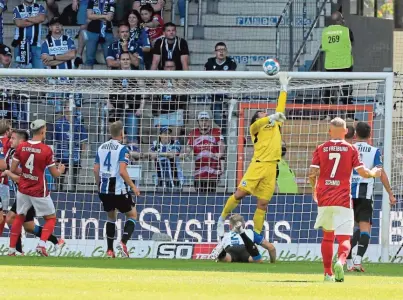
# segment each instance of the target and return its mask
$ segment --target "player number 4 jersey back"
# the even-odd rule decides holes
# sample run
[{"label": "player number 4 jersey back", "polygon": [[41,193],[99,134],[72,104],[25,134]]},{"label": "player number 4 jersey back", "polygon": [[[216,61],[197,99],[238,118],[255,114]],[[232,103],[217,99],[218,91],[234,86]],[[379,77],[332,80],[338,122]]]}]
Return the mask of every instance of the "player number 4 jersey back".
[{"label": "player number 4 jersey back", "polygon": [[351,176],[353,169],[357,169],[363,167],[357,148],[343,140],[330,140],[317,147],[313,155],[311,167],[320,168],[320,174],[317,181],[316,190],[319,206],[340,206],[348,208],[352,208],[351,197],[351,189],[350,184],[351,180]]},{"label": "player number 4 jersey back", "polygon": [[53,158],[53,152],[50,147],[38,141],[28,141],[20,144],[16,150],[13,159],[19,162],[22,172],[19,183],[19,191],[26,195],[36,197],[46,197],[49,193],[45,178],[45,169],[55,165]]}]

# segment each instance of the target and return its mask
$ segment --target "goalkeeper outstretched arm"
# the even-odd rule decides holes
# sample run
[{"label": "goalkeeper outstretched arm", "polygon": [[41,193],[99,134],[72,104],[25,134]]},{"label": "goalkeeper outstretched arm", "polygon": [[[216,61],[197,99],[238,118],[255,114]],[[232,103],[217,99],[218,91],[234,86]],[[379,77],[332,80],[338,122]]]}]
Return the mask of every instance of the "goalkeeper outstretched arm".
[{"label": "goalkeeper outstretched arm", "polygon": [[[260,129],[269,124],[273,124],[273,126],[276,122],[283,123],[286,119],[285,114],[285,110],[287,98],[287,91],[288,83],[290,79],[286,73],[281,73],[279,77],[281,88],[277,103],[276,109],[276,113],[269,116],[259,117],[260,111],[256,112],[254,117],[252,119],[251,123],[250,132],[252,136],[258,133]],[[265,114],[262,110],[261,112]]]},{"label": "goalkeeper outstretched arm", "polygon": [[289,78],[287,73],[280,73],[279,78],[280,83],[281,85],[280,92],[277,103],[276,112],[285,114],[285,110],[287,98],[287,91],[288,85],[290,78]]}]

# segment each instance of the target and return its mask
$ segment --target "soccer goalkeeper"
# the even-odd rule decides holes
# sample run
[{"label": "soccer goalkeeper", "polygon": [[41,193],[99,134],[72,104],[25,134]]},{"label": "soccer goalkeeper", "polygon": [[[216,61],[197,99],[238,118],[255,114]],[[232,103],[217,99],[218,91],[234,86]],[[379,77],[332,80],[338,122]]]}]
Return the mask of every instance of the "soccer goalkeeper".
[{"label": "soccer goalkeeper", "polygon": [[266,111],[257,111],[253,116],[251,120],[250,133],[254,147],[254,154],[252,160],[235,193],[229,197],[217,223],[217,234],[221,239],[224,235],[224,225],[226,217],[237,207],[243,197],[250,194],[257,197],[257,207],[253,218],[254,224],[254,231],[258,234],[262,232],[267,206],[275,190],[276,178],[276,169],[278,161],[281,159],[282,149],[282,142],[280,129],[285,119],[284,115],[287,96],[287,87],[289,79],[286,73],[280,73],[280,79],[281,89],[277,104],[276,113],[269,116]]}]

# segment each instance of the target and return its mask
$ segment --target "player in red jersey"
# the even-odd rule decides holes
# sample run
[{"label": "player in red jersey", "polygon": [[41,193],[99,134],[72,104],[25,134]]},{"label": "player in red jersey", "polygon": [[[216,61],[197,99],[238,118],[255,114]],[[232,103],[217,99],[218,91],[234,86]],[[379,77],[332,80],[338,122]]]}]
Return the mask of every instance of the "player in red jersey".
[{"label": "player in red jersey", "polygon": [[[11,124],[9,120],[2,119],[0,122],[0,170],[2,171],[6,170],[7,166],[5,159],[7,153],[10,146]],[[8,182],[8,177],[0,177],[0,196],[2,208],[1,208],[5,214],[8,209],[10,197],[10,194]],[[5,219],[3,213],[0,213],[0,230],[5,223]]]},{"label": "player in red jersey", "polygon": [[50,198],[45,177],[45,171],[47,167],[53,177],[58,177],[64,173],[65,167],[61,163],[57,168],[53,158],[53,152],[51,148],[43,143],[46,135],[46,122],[40,119],[31,123],[30,127],[32,135],[32,140],[21,143],[17,148],[14,155],[10,170],[13,174],[17,174],[20,165],[21,171],[19,182],[19,189],[17,193],[17,215],[15,219],[11,230],[10,241],[9,255],[14,257],[16,250],[16,245],[28,210],[33,206],[36,212],[37,216],[42,216],[45,220],[39,244],[36,249],[37,253],[43,256],[48,256],[46,249],[46,242],[53,232],[56,222],[55,208],[52,199]]},{"label": "player in red jersey", "polygon": [[[323,260],[325,281],[335,281],[340,282],[344,281],[344,272],[343,267],[351,247],[350,241],[350,237],[353,233],[354,223],[354,216],[352,206],[350,178],[354,168],[362,177],[367,178],[380,177],[381,173],[381,169],[376,167],[370,170],[361,163],[358,149],[344,140],[347,130],[345,121],[340,118],[334,118],[331,122],[329,131],[331,139],[317,147],[313,155],[312,163],[310,169],[309,177],[312,188],[314,201],[318,203],[318,214],[315,225],[315,229],[323,228],[323,239],[321,245],[321,249]],[[335,236],[339,244],[338,253],[338,260],[334,267],[334,277],[332,270],[333,246]]]},{"label": "player in red jersey", "polygon": [[195,158],[195,181],[194,183],[196,191],[205,192],[216,192],[217,183],[222,173],[221,166],[221,159],[224,154],[225,146],[223,141],[223,137],[219,128],[212,128],[212,122],[209,113],[205,111],[198,113],[198,123],[199,127],[192,130],[189,135],[185,156],[189,156],[193,150]]}]

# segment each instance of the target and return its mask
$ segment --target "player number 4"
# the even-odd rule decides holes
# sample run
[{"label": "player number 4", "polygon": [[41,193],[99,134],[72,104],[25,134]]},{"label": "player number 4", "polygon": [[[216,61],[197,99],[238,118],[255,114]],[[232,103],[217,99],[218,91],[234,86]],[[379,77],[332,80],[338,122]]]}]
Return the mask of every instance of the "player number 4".
[{"label": "player number 4", "polygon": [[330,178],[334,178],[336,174],[340,161],[341,155],[340,153],[329,153],[329,160],[331,160],[335,159],[334,165],[333,166],[332,171],[330,175]]},{"label": "player number 4", "polygon": [[108,153],[104,161],[104,166],[107,167],[107,171],[109,172],[111,168],[111,152],[108,152]]},{"label": "player number 4", "polygon": [[31,175],[33,173],[34,165],[34,154],[30,154],[30,155],[27,160],[25,166],[30,172]]}]

